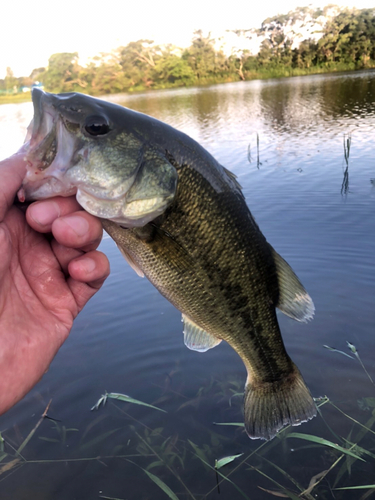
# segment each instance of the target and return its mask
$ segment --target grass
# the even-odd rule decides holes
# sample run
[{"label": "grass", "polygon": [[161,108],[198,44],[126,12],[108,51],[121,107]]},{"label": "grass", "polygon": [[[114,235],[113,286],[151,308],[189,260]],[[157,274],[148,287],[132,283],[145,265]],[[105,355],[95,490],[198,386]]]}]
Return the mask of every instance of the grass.
[{"label": "grass", "polygon": [[[353,410],[362,411],[363,421],[355,418],[326,396],[317,400],[320,417],[327,426],[320,426],[320,435],[302,432],[297,428],[285,428],[270,442],[252,442],[245,436],[242,423],[226,422],[226,426],[201,428],[196,431],[193,439],[181,436],[172,430],[173,421],[190,409],[190,413],[200,409],[206,400],[211,404],[213,400],[224,401],[229,412],[239,413],[242,404],[238,395],[240,382],[236,379],[224,380],[213,379],[199,388],[197,395],[187,400],[185,395],[174,392],[172,397],[176,399],[175,412],[159,413],[161,408],[118,393],[106,393],[94,407],[99,411],[88,415],[90,422],[85,430],[67,427],[49,416],[50,401],[39,419],[20,443],[10,430],[0,434],[0,480],[9,490],[11,478],[21,477],[21,471],[30,467],[41,476],[46,467],[61,468],[61,474],[67,474],[64,467],[85,464],[90,467],[89,478],[94,469],[117,463],[116,470],[120,469],[135,477],[143,474],[142,487],[155,498],[186,499],[197,500],[214,498],[220,491],[227,498],[289,498],[293,500],[334,499],[338,500],[353,499],[364,500],[375,494],[375,484],[365,478],[375,466],[375,397],[371,395],[361,399]],[[124,496],[120,481],[103,482],[107,488],[98,498],[117,499],[142,498],[136,493]],[[348,349],[353,358],[349,360],[346,352],[327,346],[333,355],[345,355],[348,363],[356,362],[372,385],[373,381],[355,346],[347,342]],[[139,411],[150,412],[161,417],[160,426],[151,429],[141,418],[137,417]],[[32,445],[44,440],[44,453],[64,455],[57,458],[39,457]],[[341,422],[340,429],[345,427],[350,430],[344,435],[329,422],[338,418]],[[185,403],[185,412],[178,412],[182,396]],[[109,418],[114,419],[117,425],[109,424]],[[192,407],[186,406],[188,401],[194,401]]]},{"label": "grass", "polygon": [[28,93],[12,94],[4,95],[0,95],[0,105],[3,104],[19,103],[26,102],[31,102],[31,94],[30,92]]}]

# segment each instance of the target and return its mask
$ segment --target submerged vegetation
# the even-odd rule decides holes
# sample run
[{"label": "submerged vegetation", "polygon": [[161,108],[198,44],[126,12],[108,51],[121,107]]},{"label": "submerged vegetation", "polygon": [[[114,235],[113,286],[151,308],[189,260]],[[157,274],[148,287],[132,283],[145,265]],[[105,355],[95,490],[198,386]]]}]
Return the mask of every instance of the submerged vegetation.
[{"label": "submerged vegetation", "polygon": [[[285,428],[270,442],[250,442],[245,435],[242,423],[229,422],[208,428],[197,423],[193,441],[173,431],[173,423],[182,407],[200,408],[207,399],[214,399],[238,412],[242,401],[239,391],[240,383],[237,379],[221,381],[213,379],[199,389],[195,397],[189,399],[183,394],[172,392],[168,395],[176,402],[176,411],[165,416],[158,427],[151,428],[138,418],[134,406],[143,406],[149,411],[159,410],[167,398],[166,392],[155,403],[157,407],[118,393],[105,393],[92,408],[98,410],[84,430],[68,428],[61,422],[49,416],[50,402],[43,414],[26,437],[22,438],[22,430],[17,427],[2,432],[0,438],[0,481],[9,487],[10,481],[31,467],[40,476],[53,472],[55,478],[59,468],[67,466],[72,474],[84,466],[90,476],[109,466],[123,477],[129,477],[124,485],[103,478],[103,486],[97,498],[117,500],[137,498],[162,498],[198,500],[212,498],[219,492],[238,498],[288,498],[295,500],[311,500],[318,498],[352,499],[355,491],[355,498],[365,500],[375,493],[375,486],[372,473],[375,463],[375,396],[361,398],[351,410],[362,415],[357,419],[325,396],[316,400],[320,416],[327,429],[322,436],[301,432],[295,428]],[[325,345],[327,349],[358,361],[373,386],[372,380],[353,344],[347,343],[350,354]],[[33,448],[39,439],[47,443],[50,449],[44,448],[45,457],[40,457]],[[333,417],[342,419],[340,429],[348,429],[346,435],[330,426]],[[101,406],[107,400],[107,407]]]},{"label": "submerged vegetation", "polygon": [[[15,78],[9,67],[6,77],[0,81],[0,103],[14,98],[13,94],[31,87],[34,81],[42,82],[46,90],[52,92],[69,92],[76,91],[96,95],[206,84],[263,78],[278,77],[368,68],[375,68],[375,9],[349,10],[338,11],[323,26],[320,39],[313,38],[303,39],[296,48],[292,40],[284,33],[283,26],[296,18],[303,19],[309,8],[300,8],[284,16],[278,16],[265,20],[256,35],[263,37],[259,52],[255,55],[240,47],[228,55],[215,48],[215,41],[200,30],[195,32],[190,47],[183,50],[172,45],[160,46],[149,40],[139,40],[118,48],[110,53],[102,53],[94,58],[87,66],[80,66],[78,53],[59,53],[51,56],[47,68],[37,68],[27,77]],[[308,14],[315,19],[325,14],[325,10],[317,9]]]}]

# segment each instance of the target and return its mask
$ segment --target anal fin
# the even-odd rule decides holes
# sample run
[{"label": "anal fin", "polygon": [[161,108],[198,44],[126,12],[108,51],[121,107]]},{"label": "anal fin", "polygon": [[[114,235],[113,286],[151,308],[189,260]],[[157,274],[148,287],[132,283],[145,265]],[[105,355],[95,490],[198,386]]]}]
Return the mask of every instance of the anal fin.
[{"label": "anal fin", "polygon": [[204,352],[220,344],[221,340],[205,331],[184,315],[182,315],[182,319],[184,324],[183,334],[184,332],[184,343],[189,349],[194,350],[200,352]]}]

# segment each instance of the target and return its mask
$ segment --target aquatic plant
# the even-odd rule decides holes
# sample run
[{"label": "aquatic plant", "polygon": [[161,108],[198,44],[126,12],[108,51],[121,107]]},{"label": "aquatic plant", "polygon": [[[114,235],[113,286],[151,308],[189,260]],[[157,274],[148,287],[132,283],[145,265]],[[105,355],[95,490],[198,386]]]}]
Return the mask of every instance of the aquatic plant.
[{"label": "aquatic plant", "polygon": [[[82,463],[104,465],[115,460],[121,465],[140,470],[145,477],[145,488],[154,491],[153,498],[157,498],[158,490],[162,498],[180,499],[187,498],[198,500],[211,497],[216,491],[247,499],[253,498],[254,490],[258,490],[257,498],[271,497],[312,500],[316,498],[333,498],[340,500],[353,498],[353,491],[357,491],[357,499],[366,500],[375,490],[375,485],[364,479],[375,464],[375,396],[363,397],[357,402],[357,410],[363,412],[364,421],[355,418],[326,396],[316,399],[320,417],[328,428],[324,436],[285,428],[272,442],[248,442],[241,422],[217,422],[214,427],[205,427],[195,422],[196,431],[194,438],[184,437],[173,431],[170,420],[152,429],[136,417],[136,407],[142,405],[145,411],[161,410],[155,406],[118,393],[106,393],[93,408],[99,408],[103,403],[107,403],[85,429],[69,428],[49,415],[50,401],[40,418],[22,441],[18,443],[11,430],[3,431],[0,435],[0,483],[25,467],[36,466],[42,471],[45,466]],[[217,379],[213,377],[200,386],[196,394],[184,403],[196,401],[190,407],[192,414],[198,412],[205,403],[214,400],[226,406],[228,412],[237,411],[240,403],[238,378]],[[33,458],[33,443],[37,439],[45,441],[50,448],[50,453],[60,453],[59,458]],[[347,342],[350,354],[328,346],[323,347],[358,361],[372,385],[373,381],[354,344]],[[350,429],[346,436],[331,428],[332,411],[341,417],[343,423],[349,424]],[[181,394],[175,393],[175,414],[155,412],[162,419],[179,419]],[[99,497],[109,500],[124,500],[120,489],[117,496],[112,496],[104,490]],[[110,414],[115,417],[116,425],[109,424]],[[306,475],[305,466],[310,470],[311,477]],[[104,450],[112,450],[107,455]]]},{"label": "aquatic plant", "polygon": [[345,160],[343,180],[341,188],[341,194],[347,194],[349,191],[349,160],[351,144],[351,134],[349,131],[348,135],[344,134],[343,138],[344,154],[344,162]]}]

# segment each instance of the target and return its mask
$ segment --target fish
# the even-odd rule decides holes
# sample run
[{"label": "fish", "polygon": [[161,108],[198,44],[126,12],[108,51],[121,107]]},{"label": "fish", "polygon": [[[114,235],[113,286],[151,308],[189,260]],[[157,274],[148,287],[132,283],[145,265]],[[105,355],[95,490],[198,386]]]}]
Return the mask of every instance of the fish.
[{"label": "fish", "polygon": [[101,219],[103,227],[117,245],[129,264],[140,276],[144,276],[182,313],[184,342],[187,347],[202,353],[225,341],[238,353],[248,371],[244,393],[244,425],[249,438],[270,440],[286,425],[300,425],[316,416],[316,406],[299,370],[286,351],[277,318],[276,308],[298,321],[307,322],[315,314],[313,301],[290,266],[269,244],[259,228],[246,203],[244,195],[235,175],[215,160],[213,156],[189,136],[154,118],[109,102],[77,93],[51,94],[35,88],[32,93],[34,116],[26,137],[27,172],[18,194],[20,201],[75,195],[83,209]]}]

